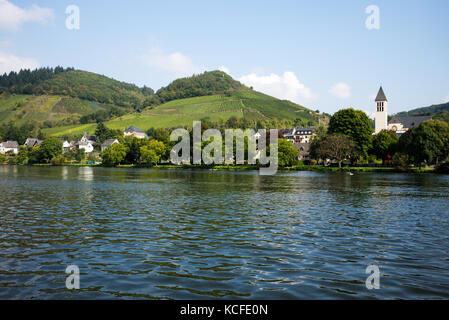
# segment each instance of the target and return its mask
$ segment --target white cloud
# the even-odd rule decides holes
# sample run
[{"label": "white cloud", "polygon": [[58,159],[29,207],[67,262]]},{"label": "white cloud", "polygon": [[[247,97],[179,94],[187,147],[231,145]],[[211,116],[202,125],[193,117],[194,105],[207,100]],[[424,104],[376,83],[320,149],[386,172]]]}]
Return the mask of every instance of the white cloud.
[{"label": "white cloud", "polygon": [[0,74],[8,73],[11,71],[18,71],[21,69],[35,69],[39,67],[39,63],[35,60],[31,58],[19,57],[13,55],[2,51],[0,51]]},{"label": "white cloud", "polygon": [[42,23],[46,22],[54,17],[53,9],[46,8],[42,8],[36,5],[33,5],[29,8],[23,9],[13,4],[6,0],[0,0],[0,30],[17,30],[23,23],[28,22],[37,22]]},{"label": "white cloud", "polygon": [[294,72],[287,71],[281,76],[276,74],[264,75],[259,76],[257,73],[253,73],[240,77],[238,80],[248,86],[252,86],[256,90],[281,99],[286,99],[301,104],[307,102],[316,98],[316,95],[312,93],[310,89],[300,82]]},{"label": "white cloud", "polygon": [[228,74],[229,76],[230,72],[229,68],[225,67],[227,66],[222,66],[217,69],[221,71],[222,71]]},{"label": "white cloud", "polygon": [[449,95],[444,99],[444,103],[448,103],[449,101]]},{"label": "white cloud", "polygon": [[160,48],[153,48],[146,54],[142,55],[143,62],[149,67],[173,73],[178,77],[183,76],[189,76],[203,72],[205,69],[194,64],[190,58],[186,56],[179,52],[169,54],[165,54]]},{"label": "white cloud", "polygon": [[348,84],[341,82],[334,85],[330,88],[329,93],[338,98],[343,99],[349,98],[351,95],[351,88]]}]

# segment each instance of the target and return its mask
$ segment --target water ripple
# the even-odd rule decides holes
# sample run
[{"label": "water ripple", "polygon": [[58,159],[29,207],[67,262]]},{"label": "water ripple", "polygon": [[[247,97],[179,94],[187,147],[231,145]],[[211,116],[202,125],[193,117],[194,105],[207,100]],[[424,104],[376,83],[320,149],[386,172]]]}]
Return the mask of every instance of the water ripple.
[{"label": "water ripple", "polygon": [[[0,299],[105,299],[115,298],[138,299],[299,299],[334,299],[375,298],[380,299],[449,298],[449,261],[448,257],[449,233],[449,177],[433,175],[371,174],[350,175],[303,172],[261,176],[255,172],[197,171],[184,170],[24,167],[0,166],[0,231]],[[370,291],[365,288],[365,269],[372,262],[381,268],[381,290]],[[66,266],[78,265],[81,272],[81,290],[72,291],[65,288]]]}]

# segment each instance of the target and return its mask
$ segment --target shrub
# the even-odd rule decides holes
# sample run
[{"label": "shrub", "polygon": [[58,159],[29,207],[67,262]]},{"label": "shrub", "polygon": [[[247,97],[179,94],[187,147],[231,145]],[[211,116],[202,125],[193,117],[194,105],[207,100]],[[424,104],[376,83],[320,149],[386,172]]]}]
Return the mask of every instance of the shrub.
[{"label": "shrub", "polygon": [[61,154],[57,156],[53,158],[52,157],[51,164],[54,166],[60,166],[62,165],[66,162],[66,158]]},{"label": "shrub", "polygon": [[409,160],[408,155],[400,153],[397,153],[393,156],[392,163],[399,171],[403,171],[404,172],[408,170],[409,168]]}]

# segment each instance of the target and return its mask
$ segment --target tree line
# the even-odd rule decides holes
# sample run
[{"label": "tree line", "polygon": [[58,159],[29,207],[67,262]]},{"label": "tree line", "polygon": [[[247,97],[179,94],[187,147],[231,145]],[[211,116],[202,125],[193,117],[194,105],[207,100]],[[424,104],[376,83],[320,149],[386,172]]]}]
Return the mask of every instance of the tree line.
[{"label": "tree line", "polygon": [[29,123],[18,126],[14,125],[11,121],[7,124],[0,125],[0,141],[17,141],[21,145],[25,143],[26,139],[31,137],[35,137],[41,140],[44,140],[44,135],[40,129],[35,123],[33,124]]},{"label": "tree line", "polygon": [[339,111],[332,116],[327,129],[321,128],[317,133],[311,144],[311,158],[316,159],[330,159],[338,162],[340,168],[345,160],[355,164],[364,160],[369,162],[378,159],[384,164],[393,165],[401,169],[405,170],[411,165],[419,167],[431,165],[435,165],[438,169],[449,162],[449,124],[438,120],[429,120],[422,123],[418,126],[410,129],[399,137],[394,131],[384,130],[374,136],[371,121],[363,111],[350,108]]},{"label": "tree line", "polygon": [[133,84],[122,82],[100,75],[71,68],[64,68],[59,66],[55,68],[46,67],[33,70],[23,69],[18,72],[12,71],[8,74],[4,74],[0,76],[0,93],[19,94],[31,94],[40,95],[44,94],[63,95],[86,100],[93,101],[107,105],[113,105],[134,110],[141,110],[144,105],[143,103],[147,97],[154,95],[154,90],[145,86],[141,88]]},{"label": "tree line", "polygon": [[33,89],[32,84],[33,84],[53,78],[56,75],[65,72],[70,71],[75,69],[73,68],[65,68],[58,66],[54,68],[48,67],[39,68],[34,70],[26,69],[22,69],[18,72],[12,71],[9,74],[5,73],[0,76],[0,93],[6,91],[11,93],[22,94],[31,94],[35,93]]},{"label": "tree line", "polygon": [[[378,160],[384,165],[393,166],[405,171],[412,165],[417,167],[434,166],[441,172],[449,172],[449,124],[438,120],[429,120],[422,123],[418,126],[410,129],[399,137],[395,132],[384,130],[373,136],[372,122],[363,111],[348,108],[337,112],[331,117],[328,128],[320,127],[315,130],[315,135],[311,142],[310,155],[312,163],[322,160],[324,165],[327,159],[334,161],[341,167],[345,161],[352,164],[372,163]],[[161,128],[156,129],[150,128],[147,132],[149,139],[140,139],[130,136],[124,137],[121,130],[110,129],[101,122],[97,124],[95,132],[98,143],[97,149],[106,139],[117,139],[120,144],[114,144],[100,154],[103,164],[110,166],[125,164],[152,166],[164,161],[168,161],[170,157],[170,151],[177,142],[170,141],[170,130]],[[78,159],[85,156],[80,151],[68,153],[62,156],[62,144],[61,140],[54,138],[45,139],[39,147],[31,148],[21,147],[16,163],[20,164],[35,163],[62,163],[68,159]],[[298,160],[298,151],[293,144],[280,137],[278,146],[279,158],[279,165],[286,167],[302,164]],[[0,136],[4,140],[16,140],[21,144],[29,137],[33,128],[26,126],[16,127],[11,123],[5,126],[0,127]],[[202,132],[213,127],[214,122],[202,121]],[[190,142],[193,143],[192,128],[186,128],[191,136]],[[219,129],[224,136],[225,126]],[[245,154],[247,154],[247,140],[245,140]],[[209,142],[202,142],[203,149]],[[226,126],[232,126],[234,119]]]}]

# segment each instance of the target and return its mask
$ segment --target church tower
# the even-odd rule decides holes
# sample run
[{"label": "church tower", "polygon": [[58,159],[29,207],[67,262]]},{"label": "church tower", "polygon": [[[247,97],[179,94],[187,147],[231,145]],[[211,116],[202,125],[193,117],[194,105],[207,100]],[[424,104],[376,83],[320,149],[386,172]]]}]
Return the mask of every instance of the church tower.
[{"label": "church tower", "polygon": [[376,109],[375,116],[375,134],[379,133],[380,131],[388,128],[388,123],[387,118],[388,116],[387,111],[387,107],[388,101],[381,86],[375,100]]}]

